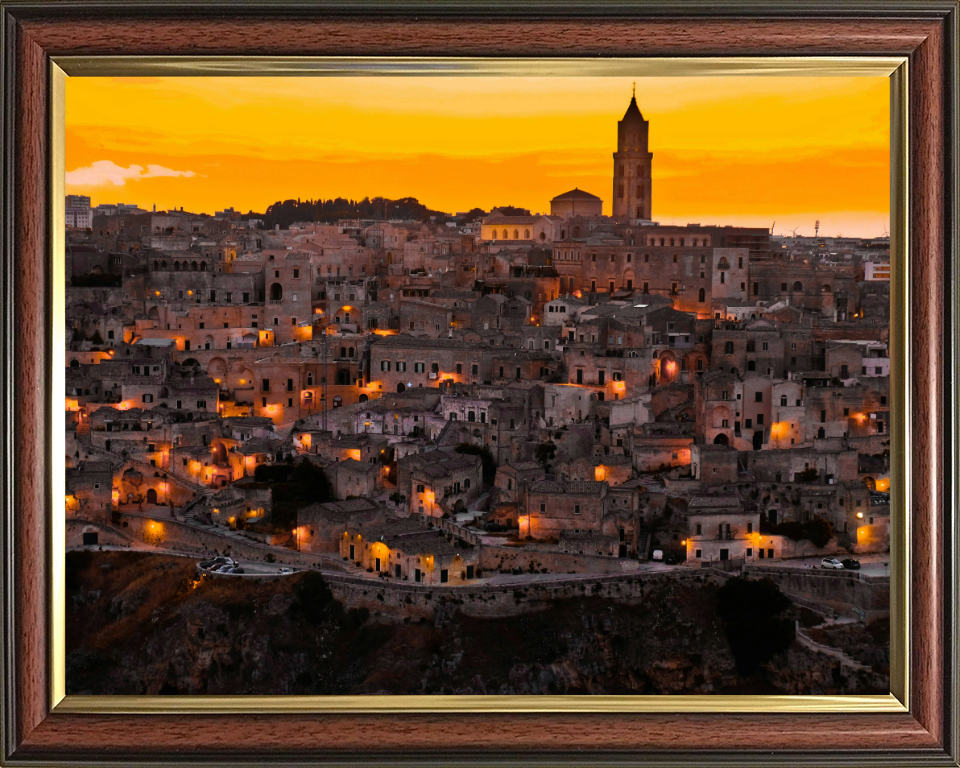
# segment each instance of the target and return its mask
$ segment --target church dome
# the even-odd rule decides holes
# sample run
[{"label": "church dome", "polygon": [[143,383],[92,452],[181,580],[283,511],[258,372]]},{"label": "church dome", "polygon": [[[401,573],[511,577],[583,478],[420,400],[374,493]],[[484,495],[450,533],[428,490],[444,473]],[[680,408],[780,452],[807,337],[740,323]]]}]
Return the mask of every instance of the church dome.
[{"label": "church dome", "polygon": [[574,188],[574,189],[556,196],[552,201],[573,200],[591,200],[595,201],[602,200],[599,197],[588,192]]}]

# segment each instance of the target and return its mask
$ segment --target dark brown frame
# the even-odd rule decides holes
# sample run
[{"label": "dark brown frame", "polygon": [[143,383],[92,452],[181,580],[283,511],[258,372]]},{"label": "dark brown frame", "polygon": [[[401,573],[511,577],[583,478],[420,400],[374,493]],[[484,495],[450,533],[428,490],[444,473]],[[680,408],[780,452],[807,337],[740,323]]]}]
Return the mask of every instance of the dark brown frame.
[{"label": "dark brown frame", "polygon": [[[64,0],[60,2],[2,2],[3,182],[0,211],[3,305],[0,322],[3,541],[3,738],[0,759],[10,766],[43,763],[143,764],[148,761],[250,763],[612,763],[742,765],[958,765],[957,593],[957,389],[955,379],[957,345],[957,2],[792,2],[756,4],[726,0],[675,5],[637,1],[576,7],[559,1],[524,6],[491,0],[452,4],[187,2],[151,0],[121,6],[106,0]],[[910,254],[912,313],[912,476],[910,713],[898,714],[491,714],[87,715],[50,712],[48,578],[50,573],[48,509],[52,507],[48,442],[51,394],[45,373],[51,340],[48,202],[50,57],[108,55],[552,56],[892,55],[909,57]]]}]

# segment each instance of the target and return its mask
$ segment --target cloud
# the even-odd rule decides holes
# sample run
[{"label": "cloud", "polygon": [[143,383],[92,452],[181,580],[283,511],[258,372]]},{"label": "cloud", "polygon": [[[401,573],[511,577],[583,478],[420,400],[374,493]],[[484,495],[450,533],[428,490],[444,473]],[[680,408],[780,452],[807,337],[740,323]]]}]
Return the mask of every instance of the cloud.
[{"label": "cloud", "polygon": [[100,160],[92,163],[88,166],[78,168],[66,173],[66,184],[81,186],[101,186],[111,184],[117,186],[124,186],[128,180],[139,180],[158,177],[193,177],[197,175],[192,171],[179,171],[155,164],[148,164],[146,170],[140,165],[132,164],[126,168],[107,160]]}]

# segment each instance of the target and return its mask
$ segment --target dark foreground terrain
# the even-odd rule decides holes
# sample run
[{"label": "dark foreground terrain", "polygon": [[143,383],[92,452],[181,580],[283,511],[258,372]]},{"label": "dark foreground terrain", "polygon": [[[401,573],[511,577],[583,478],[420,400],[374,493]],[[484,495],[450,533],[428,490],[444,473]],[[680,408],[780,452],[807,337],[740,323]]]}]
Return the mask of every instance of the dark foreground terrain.
[{"label": "dark foreground terrain", "polygon": [[[817,633],[817,641],[846,649],[857,656],[855,667],[814,652],[793,641],[793,619],[813,623],[790,607],[775,620],[788,635],[781,650],[748,674],[738,670],[731,648],[728,629],[718,614],[718,586],[709,582],[663,583],[651,589],[640,604],[630,605],[590,596],[556,603],[543,611],[517,616],[481,619],[464,616],[449,604],[428,619],[405,619],[341,606],[317,574],[305,574],[268,581],[227,578],[197,580],[192,559],[130,552],[72,552],[67,555],[67,691],[71,694],[435,694],[886,693],[889,689],[885,659],[889,633],[883,627],[841,626]],[[763,633],[747,631],[749,643]]]}]

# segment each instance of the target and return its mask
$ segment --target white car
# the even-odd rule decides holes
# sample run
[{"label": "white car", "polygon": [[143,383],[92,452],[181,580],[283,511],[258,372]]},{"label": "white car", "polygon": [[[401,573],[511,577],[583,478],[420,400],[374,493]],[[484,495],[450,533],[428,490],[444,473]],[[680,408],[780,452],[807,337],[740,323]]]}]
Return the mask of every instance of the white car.
[{"label": "white car", "polygon": [[294,572],[292,568],[286,567],[280,567],[277,572],[280,574],[291,574]]},{"label": "white car", "polygon": [[823,558],[820,567],[826,569],[832,569],[843,570],[844,568],[843,564],[835,558]]}]

